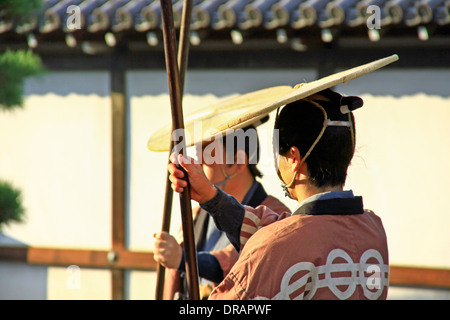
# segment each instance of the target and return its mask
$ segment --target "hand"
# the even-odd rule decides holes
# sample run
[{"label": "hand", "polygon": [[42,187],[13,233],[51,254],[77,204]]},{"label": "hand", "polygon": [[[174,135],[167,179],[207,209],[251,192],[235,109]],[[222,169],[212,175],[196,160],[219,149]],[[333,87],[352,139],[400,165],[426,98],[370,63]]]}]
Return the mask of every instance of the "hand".
[{"label": "hand", "polygon": [[181,247],[173,236],[166,232],[162,232],[160,233],[156,233],[153,235],[156,240],[155,244],[154,259],[165,267],[174,269],[178,268],[181,262],[182,256],[182,249]]},{"label": "hand", "polygon": [[177,167],[177,163],[181,165],[186,171],[188,175],[189,182],[191,193],[191,199],[196,201],[201,204],[202,204],[212,199],[217,194],[217,190],[213,184],[208,179],[205,174],[201,165],[199,164],[195,164],[193,160],[179,155],[177,159],[173,153],[170,158],[172,163],[168,164],[168,170],[170,174],[169,178],[172,184],[171,186],[174,191],[181,194],[188,183],[184,180],[185,176],[184,172]]}]

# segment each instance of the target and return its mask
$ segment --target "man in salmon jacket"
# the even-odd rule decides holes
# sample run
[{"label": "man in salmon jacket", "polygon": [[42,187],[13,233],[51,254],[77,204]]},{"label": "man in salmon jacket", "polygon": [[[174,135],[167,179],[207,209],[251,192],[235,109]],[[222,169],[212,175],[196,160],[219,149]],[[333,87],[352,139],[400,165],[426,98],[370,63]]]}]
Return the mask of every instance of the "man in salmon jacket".
[{"label": "man in salmon jacket", "polygon": [[[253,208],[241,205],[237,200],[212,185],[204,175],[201,166],[189,163],[188,159],[179,156],[172,161],[182,165],[188,174],[192,197],[212,216],[218,228],[226,232],[230,241],[240,253],[239,259],[225,278],[212,292],[209,299],[386,299],[387,294],[389,265],[387,239],[381,219],[371,211],[364,209],[362,197],[353,195],[352,190],[344,190],[347,171],[355,150],[355,126],[352,110],[362,106],[362,99],[358,97],[346,97],[330,89],[325,89],[307,97],[287,104],[277,113],[274,131],[274,150],[276,169],[287,195],[299,204],[294,212],[279,215],[263,205]],[[172,163],[169,167],[173,189],[180,193],[186,185],[183,172]]]}]

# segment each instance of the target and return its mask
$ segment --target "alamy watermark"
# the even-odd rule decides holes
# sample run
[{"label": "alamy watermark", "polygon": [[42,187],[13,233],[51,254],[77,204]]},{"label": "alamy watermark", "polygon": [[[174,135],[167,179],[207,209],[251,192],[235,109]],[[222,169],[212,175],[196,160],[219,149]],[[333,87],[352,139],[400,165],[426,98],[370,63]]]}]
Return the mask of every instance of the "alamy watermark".
[{"label": "alamy watermark", "polygon": [[379,265],[371,265],[367,268],[366,272],[370,274],[366,281],[366,285],[369,290],[378,290],[382,288],[381,283],[381,270]]},{"label": "alamy watermark", "polygon": [[71,265],[66,268],[66,272],[68,276],[66,280],[66,287],[70,290],[80,290],[81,288],[81,271],[79,266],[75,265]]},{"label": "alamy watermark", "polygon": [[[269,165],[273,168],[273,163],[274,157],[272,151],[274,146],[278,146],[278,142],[279,138],[278,129],[270,130],[260,130],[259,134],[255,128],[241,129],[227,129],[221,133],[204,135],[201,121],[196,121],[193,126],[193,135],[188,130],[178,129],[172,132],[171,138],[175,145],[171,152],[173,154],[183,154],[188,156],[186,160],[196,164],[205,164],[209,165],[216,164],[245,164],[245,163],[263,166]],[[192,142],[196,142],[196,146],[188,147]],[[241,150],[245,151],[246,157],[243,152],[237,152]]]},{"label": "alamy watermark", "polygon": [[81,10],[79,6],[77,5],[71,5],[67,7],[66,12],[67,13],[66,26],[68,30],[77,30],[81,29]]},{"label": "alamy watermark", "polygon": [[[76,5],[71,5],[67,7],[66,12],[67,13],[66,26],[68,30],[77,30],[81,29],[81,10],[80,6]],[[369,5],[366,10],[367,17],[366,21],[366,25],[368,29],[377,29],[377,30],[381,29],[381,8],[377,5]]]},{"label": "alamy watermark", "polygon": [[376,29],[378,30],[381,29],[381,10],[379,6],[375,5],[371,5],[367,7],[366,12],[368,16],[366,20],[366,25],[369,30]]}]

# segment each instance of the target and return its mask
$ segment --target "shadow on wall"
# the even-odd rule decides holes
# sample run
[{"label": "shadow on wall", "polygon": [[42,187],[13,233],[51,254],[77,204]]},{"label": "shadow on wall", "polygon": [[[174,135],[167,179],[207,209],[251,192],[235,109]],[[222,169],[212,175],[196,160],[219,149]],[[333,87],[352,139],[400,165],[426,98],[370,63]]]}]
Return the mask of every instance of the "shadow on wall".
[{"label": "shadow on wall", "polygon": [[406,95],[414,95],[418,93],[423,93],[429,95],[435,95],[443,97],[450,97],[449,85],[450,77],[450,70],[424,69],[426,70],[380,70],[362,77],[351,82],[339,85],[336,89],[348,95],[355,95],[370,94],[374,96],[388,96],[400,97]]},{"label": "shadow on wall", "polygon": [[[247,71],[233,70],[229,71],[219,70],[190,71],[186,77],[185,94],[200,95],[213,94],[219,98],[238,93],[242,94],[269,87],[283,85],[294,85],[298,83],[311,81],[315,79],[315,70],[286,71],[280,70],[259,70]],[[41,77],[31,78],[26,81],[25,88],[25,95],[44,95],[52,92],[57,95],[66,96],[72,93],[83,95],[95,94],[101,96],[109,96],[110,87],[109,73],[105,71],[92,72],[54,71]],[[133,97],[148,96],[156,96],[162,94],[168,94],[168,84],[166,71],[131,71],[127,73],[126,78],[128,95]],[[86,81],[93,84],[89,86]]]},{"label": "shadow on wall", "polygon": [[[245,93],[274,86],[285,85],[293,86],[299,83],[313,81],[316,77],[316,72],[311,69],[290,71],[282,70],[248,70],[244,71],[236,70],[213,70],[191,71],[187,73],[185,93],[196,95],[203,95],[212,93],[219,98],[238,93]],[[409,70],[380,70],[348,83],[339,85],[336,89],[348,95],[359,95],[368,93],[372,95],[389,95],[397,97],[421,93],[446,97],[450,97],[448,86],[450,79],[450,71],[446,70],[426,69],[411,69]],[[108,96],[110,90],[109,73],[105,71],[82,72],[68,71],[54,71],[43,76],[27,79],[25,86],[25,95],[43,95],[50,93],[64,96],[74,93],[82,95],[95,94],[101,96]],[[130,96],[139,96],[168,94],[167,73],[162,69],[161,71],[131,71],[127,73],[127,91]],[[86,79],[96,84],[91,86],[86,84]]]}]

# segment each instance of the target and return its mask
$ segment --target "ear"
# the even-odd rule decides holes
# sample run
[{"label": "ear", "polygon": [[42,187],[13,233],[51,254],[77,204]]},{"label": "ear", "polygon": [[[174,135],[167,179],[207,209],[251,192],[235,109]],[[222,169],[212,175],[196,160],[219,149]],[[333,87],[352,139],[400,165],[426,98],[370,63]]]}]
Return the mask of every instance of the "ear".
[{"label": "ear", "polygon": [[288,153],[289,155],[289,161],[291,165],[293,170],[295,171],[299,168],[296,168],[299,166],[302,159],[302,158],[299,151],[297,147],[293,146],[292,146],[289,151]]}]

